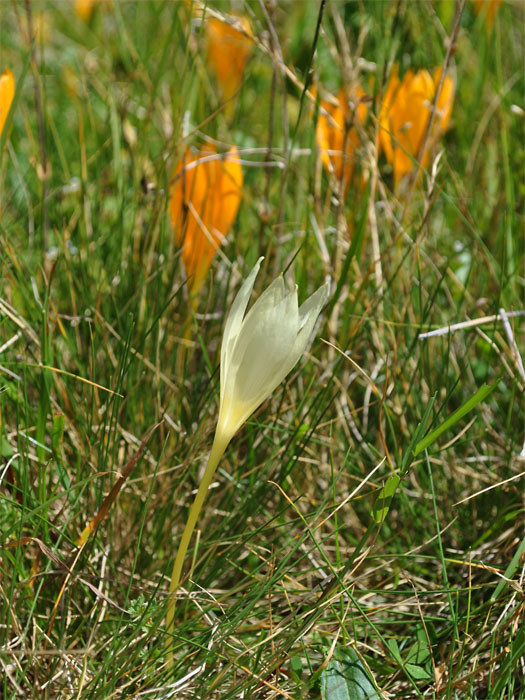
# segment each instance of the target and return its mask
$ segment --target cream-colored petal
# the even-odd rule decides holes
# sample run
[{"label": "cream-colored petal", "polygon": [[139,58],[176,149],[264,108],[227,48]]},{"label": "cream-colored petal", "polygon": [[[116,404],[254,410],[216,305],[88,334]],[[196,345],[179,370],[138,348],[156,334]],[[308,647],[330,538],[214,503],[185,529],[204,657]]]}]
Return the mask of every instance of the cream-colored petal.
[{"label": "cream-colored petal", "polygon": [[263,257],[260,257],[249,275],[244,282],[236,296],[226,320],[223,335],[221,350],[220,383],[221,396],[223,396],[225,379],[227,375],[228,369],[230,349],[232,342],[237,336],[243,321],[244,316]]},{"label": "cream-colored petal", "polygon": [[255,302],[244,318],[243,327],[250,322],[250,318],[254,315],[261,316],[270,310],[274,309],[277,304],[282,301],[287,293],[282,275],[273,280],[273,281]]},{"label": "cream-colored petal", "polygon": [[299,325],[302,329],[310,317],[314,314],[316,319],[329,297],[330,287],[328,282],[323,285],[306,300],[299,308]]},{"label": "cream-colored petal", "polygon": [[287,363],[284,363],[282,368],[283,378],[290,372],[299,360],[307,347],[309,341],[315,324],[319,315],[329,296],[330,287],[327,283],[321,287],[302,304],[299,310],[299,331],[296,336],[292,347],[290,348]]},{"label": "cream-colored petal", "polygon": [[[267,290],[253,306],[239,330],[238,335],[233,341],[228,359],[228,375],[224,382],[217,430],[229,439],[283,380],[299,360],[308,342],[317,318],[330,293],[328,283],[318,290],[298,309],[297,290],[286,294],[276,302],[285,287],[281,283],[273,284],[271,294]],[[264,303],[259,303],[264,296]]]},{"label": "cream-colored petal", "polygon": [[284,377],[281,370],[282,366],[287,364],[288,356],[298,331],[298,315],[297,294],[295,289],[272,309],[265,309],[264,313],[252,315],[250,324],[243,325],[242,331],[234,350],[231,360],[231,365],[235,378],[235,395],[243,403],[252,402],[258,406]]},{"label": "cream-colored petal", "polygon": [[[230,438],[283,378],[279,368],[287,362],[287,355],[297,333],[298,313],[296,291],[283,297],[275,306],[261,305],[254,305],[255,313],[251,313],[249,323],[243,323],[228,359],[228,374],[224,382],[224,390],[221,395],[218,429]],[[274,285],[274,291],[279,292],[281,285]],[[283,323],[283,319],[291,319],[293,323]]]},{"label": "cream-colored petal", "polygon": [[273,348],[279,341],[278,335],[282,329],[293,324],[293,328],[297,330],[298,316],[297,291],[285,293],[283,278],[279,277],[274,281],[255,303],[244,319],[241,330],[232,348],[232,356],[236,358],[235,363],[239,365],[247,344],[256,336],[261,347],[269,345]]}]

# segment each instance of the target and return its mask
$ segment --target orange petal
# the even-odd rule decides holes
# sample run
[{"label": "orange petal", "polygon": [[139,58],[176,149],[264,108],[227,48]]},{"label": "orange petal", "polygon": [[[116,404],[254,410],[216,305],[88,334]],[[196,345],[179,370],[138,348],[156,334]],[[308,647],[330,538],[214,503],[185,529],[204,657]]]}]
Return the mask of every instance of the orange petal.
[{"label": "orange petal", "polygon": [[384,151],[387,161],[392,165],[394,173],[394,182],[396,189],[403,178],[414,169],[414,160],[418,160],[423,168],[427,166],[430,149],[441,133],[447,128],[450,118],[453,101],[454,83],[450,76],[445,77],[436,107],[437,112],[432,127],[432,132],[422,153],[437,87],[440,81],[441,69],[437,68],[432,78],[427,70],[421,70],[416,73],[409,69],[400,83],[396,68],[389,82],[380,112],[380,121],[381,129],[379,142]]},{"label": "orange petal", "polygon": [[[441,91],[436,105],[437,111],[437,115],[440,130],[445,131],[448,127],[450,120],[454,98],[455,87],[453,78],[449,75],[446,75],[443,80]],[[435,91],[438,88],[441,77],[442,68],[440,67],[435,69],[434,74],[434,79]]]},{"label": "orange petal", "polygon": [[[215,147],[206,145],[199,154],[193,155],[188,149],[175,170],[169,210],[177,244],[182,245],[182,259],[187,274],[192,277],[192,289],[196,291],[204,279],[216,253],[225,238],[235,219],[240,204],[243,179],[238,150],[234,147],[223,156],[218,156]],[[207,161],[206,156],[217,156]]]},{"label": "orange petal", "polygon": [[[359,144],[358,131],[353,127],[348,128],[348,122],[352,120],[351,108],[345,90],[341,89],[338,96],[337,104],[327,100],[321,100],[321,107],[329,114],[319,113],[316,130],[316,141],[320,150],[321,158],[323,165],[327,171],[335,176],[338,180],[343,179],[345,192],[348,187],[352,178],[355,150]],[[366,94],[358,85],[351,96],[355,111],[353,119],[360,123],[364,122],[367,112],[367,105],[359,100]]]},{"label": "orange petal", "polygon": [[1,135],[14,97],[15,89],[15,83],[13,74],[7,67],[0,77],[0,135]]},{"label": "orange petal", "polygon": [[76,13],[79,17],[85,21],[89,21],[91,17],[93,10],[94,6],[98,0],[75,0],[74,4]]},{"label": "orange petal", "polygon": [[209,66],[215,74],[224,99],[227,100],[233,96],[241,86],[245,67],[253,49],[253,42],[249,37],[251,33],[250,25],[247,19],[243,17],[235,17],[242,31],[240,31],[231,25],[217,18],[210,18],[206,23],[207,47],[207,60]]},{"label": "orange petal", "polygon": [[379,148],[383,149],[388,162],[392,164],[394,156],[392,134],[394,131],[394,127],[392,120],[393,105],[400,88],[400,83],[397,66],[394,66],[392,73],[388,82],[384,97],[381,106],[379,120],[380,125],[379,136]]}]

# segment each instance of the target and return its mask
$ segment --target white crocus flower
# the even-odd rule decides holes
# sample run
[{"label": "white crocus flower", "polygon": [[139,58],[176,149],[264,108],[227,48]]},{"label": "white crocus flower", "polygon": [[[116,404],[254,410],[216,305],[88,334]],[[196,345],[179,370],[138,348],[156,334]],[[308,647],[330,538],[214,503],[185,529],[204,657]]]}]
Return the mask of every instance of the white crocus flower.
[{"label": "white crocus flower", "polygon": [[285,289],[283,277],[278,277],[264,292],[245,316],[246,309],[261,263],[261,258],[245,281],[233,303],[224,328],[221,355],[220,380],[220,408],[216,433],[228,442],[247,419],[284,379],[302,356],[320,312],[328,297],[328,284],[323,285],[299,308],[296,287],[292,292]]},{"label": "white crocus flower", "polygon": [[[329,289],[328,284],[323,285],[299,308],[296,288],[292,291],[286,291],[282,276],[276,279],[264,292],[245,316],[247,306],[261,262],[261,257],[237,294],[225,324],[221,351],[219,416],[214,439],[207,465],[182,535],[172,572],[166,622],[166,645],[169,650],[173,626],[176,592],[179,586],[184,558],[208,489],[221,457],[232,437],[250,416],[284,379],[302,356],[320,312],[328,297]],[[168,653],[168,663],[171,664],[171,653]]]}]

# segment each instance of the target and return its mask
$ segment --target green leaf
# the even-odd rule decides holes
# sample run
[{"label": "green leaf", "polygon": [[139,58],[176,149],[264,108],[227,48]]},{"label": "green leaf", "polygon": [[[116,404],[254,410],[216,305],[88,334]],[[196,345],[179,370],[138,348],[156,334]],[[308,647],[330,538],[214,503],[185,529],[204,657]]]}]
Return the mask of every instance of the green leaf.
[{"label": "green leaf", "polygon": [[390,507],[392,499],[400,481],[400,477],[396,474],[392,474],[388,479],[385,485],[380,490],[377,496],[372,509],[372,516],[376,523],[382,523],[385,519]]},{"label": "green leaf", "polygon": [[393,657],[398,664],[403,665],[403,663],[399,648],[396,640],[392,638],[392,639],[387,640],[387,645]]},{"label": "green leaf", "polygon": [[52,446],[54,451],[58,452],[63,439],[65,424],[65,418],[64,414],[55,414],[53,421],[52,434],[51,432]]},{"label": "green leaf", "polygon": [[418,680],[427,680],[431,678],[431,675],[424,669],[414,664],[410,663],[406,663],[405,667],[409,674],[414,678]]},{"label": "green leaf", "polygon": [[420,665],[424,664],[430,659],[430,652],[426,638],[423,631],[419,628],[417,632],[418,639],[410,648],[406,656],[406,663]]},{"label": "green leaf", "polygon": [[414,450],[414,457],[431,445],[440,435],[451,427],[475,407],[489,396],[498,384],[496,382],[491,386],[483,384],[477,392],[462,406],[458,409],[436,429],[420,441],[416,446]]},{"label": "green leaf", "polygon": [[11,446],[5,437],[0,438],[0,456],[4,458],[9,458],[13,456],[14,452]]},{"label": "green leaf", "polygon": [[321,677],[321,694],[322,700],[381,700],[373,684],[357,653],[352,648],[339,648],[335,652],[327,666],[323,671]]},{"label": "green leaf", "polygon": [[303,672],[303,666],[302,662],[301,657],[296,655],[290,658],[290,670],[291,674],[296,680],[300,680]]},{"label": "green leaf", "polygon": [[303,424],[300,425],[297,431],[298,438],[299,437],[301,437],[308,433],[309,429],[309,427],[308,425],[303,423]]}]

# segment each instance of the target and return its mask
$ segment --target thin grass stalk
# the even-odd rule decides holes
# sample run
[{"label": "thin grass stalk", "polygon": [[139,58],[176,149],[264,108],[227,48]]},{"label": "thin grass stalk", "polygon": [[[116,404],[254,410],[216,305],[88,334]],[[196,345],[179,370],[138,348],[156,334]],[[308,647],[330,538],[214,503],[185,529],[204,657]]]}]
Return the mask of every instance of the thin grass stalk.
[{"label": "thin grass stalk", "polygon": [[[186,353],[192,337],[192,322],[198,307],[198,296],[190,289],[186,316],[182,328],[183,328],[182,339],[178,348],[176,362],[176,370],[177,376],[181,377],[184,376],[184,368],[186,360]],[[189,285],[193,282],[192,278]]]}]

